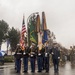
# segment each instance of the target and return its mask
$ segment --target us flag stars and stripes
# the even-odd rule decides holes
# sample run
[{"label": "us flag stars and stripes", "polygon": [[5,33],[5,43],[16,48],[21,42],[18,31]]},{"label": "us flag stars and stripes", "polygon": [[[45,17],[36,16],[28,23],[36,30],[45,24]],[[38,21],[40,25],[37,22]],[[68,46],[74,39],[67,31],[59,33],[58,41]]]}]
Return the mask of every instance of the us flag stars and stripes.
[{"label": "us flag stars and stripes", "polygon": [[25,40],[26,28],[24,18],[24,17],[23,15],[23,20],[21,33],[20,40],[20,45],[22,50],[26,49],[25,48]]}]

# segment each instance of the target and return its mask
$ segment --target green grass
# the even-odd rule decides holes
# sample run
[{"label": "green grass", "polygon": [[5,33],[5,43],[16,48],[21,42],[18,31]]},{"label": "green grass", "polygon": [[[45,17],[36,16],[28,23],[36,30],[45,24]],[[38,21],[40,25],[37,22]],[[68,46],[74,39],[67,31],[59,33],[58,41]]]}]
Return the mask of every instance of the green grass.
[{"label": "green grass", "polygon": [[13,62],[14,60],[14,56],[10,56],[12,55],[8,56],[5,56],[4,58],[4,62]]}]

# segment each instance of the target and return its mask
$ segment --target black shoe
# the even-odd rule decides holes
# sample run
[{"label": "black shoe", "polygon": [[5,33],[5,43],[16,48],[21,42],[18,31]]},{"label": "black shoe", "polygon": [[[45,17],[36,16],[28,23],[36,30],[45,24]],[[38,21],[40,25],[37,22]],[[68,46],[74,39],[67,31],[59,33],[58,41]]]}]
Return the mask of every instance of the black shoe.
[{"label": "black shoe", "polygon": [[43,71],[45,68],[42,68]]},{"label": "black shoe", "polygon": [[31,71],[33,73],[36,71]]},{"label": "black shoe", "polygon": [[23,73],[27,73],[27,71],[23,71]]},{"label": "black shoe", "polygon": [[40,73],[41,72],[43,71],[36,71]]},{"label": "black shoe", "polygon": [[58,73],[58,71],[55,72]]},{"label": "black shoe", "polygon": [[15,69],[16,71],[16,66]]},{"label": "black shoe", "polygon": [[49,71],[46,71],[46,73],[49,73]]},{"label": "black shoe", "polygon": [[16,71],[16,73],[20,73],[20,71]]},{"label": "black shoe", "polygon": [[55,73],[58,73],[58,71],[55,71]]}]

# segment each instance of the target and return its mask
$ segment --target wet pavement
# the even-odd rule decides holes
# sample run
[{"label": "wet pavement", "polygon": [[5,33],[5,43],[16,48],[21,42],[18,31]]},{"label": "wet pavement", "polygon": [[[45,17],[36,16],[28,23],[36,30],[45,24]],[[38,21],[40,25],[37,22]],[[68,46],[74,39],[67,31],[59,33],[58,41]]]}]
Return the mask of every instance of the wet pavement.
[{"label": "wet pavement", "polygon": [[73,67],[71,67],[71,63],[69,62],[67,62],[65,66],[61,67],[59,67],[59,73],[54,73],[54,71],[53,67],[51,67],[49,73],[45,73],[45,71],[41,72],[43,73],[39,73],[38,74],[37,69],[36,69],[35,73],[31,73],[30,67],[27,74],[26,72],[25,74],[24,74],[22,69],[20,74],[18,72],[17,74],[14,68],[14,64],[8,64],[10,65],[6,64],[4,66],[0,66],[0,75],[71,75],[75,75],[75,68]]}]

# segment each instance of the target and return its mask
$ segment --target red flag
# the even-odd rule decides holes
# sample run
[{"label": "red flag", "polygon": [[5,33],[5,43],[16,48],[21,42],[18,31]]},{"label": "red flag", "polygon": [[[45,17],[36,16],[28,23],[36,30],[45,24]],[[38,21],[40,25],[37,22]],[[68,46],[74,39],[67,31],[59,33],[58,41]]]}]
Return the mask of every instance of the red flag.
[{"label": "red flag", "polygon": [[23,15],[23,20],[21,33],[20,42],[21,49],[24,50],[25,48],[25,40],[24,42],[25,38],[24,34],[26,33],[26,29],[24,20],[24,16]]}]

